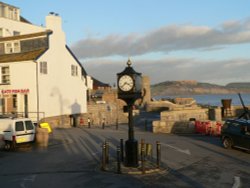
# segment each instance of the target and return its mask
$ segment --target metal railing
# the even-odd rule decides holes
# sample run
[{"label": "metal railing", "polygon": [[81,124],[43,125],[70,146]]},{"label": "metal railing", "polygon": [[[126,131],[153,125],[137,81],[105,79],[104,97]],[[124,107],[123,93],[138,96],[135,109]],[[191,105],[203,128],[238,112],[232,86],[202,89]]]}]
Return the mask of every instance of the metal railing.
[{"label": "metal railing", "polygon": [[37,122],[38,114],[40,118],[41,119],[45,118],[45,112],[13,112],[11,113],[2,113],[0,114],[0,118],[30,118],[32,121]]}]

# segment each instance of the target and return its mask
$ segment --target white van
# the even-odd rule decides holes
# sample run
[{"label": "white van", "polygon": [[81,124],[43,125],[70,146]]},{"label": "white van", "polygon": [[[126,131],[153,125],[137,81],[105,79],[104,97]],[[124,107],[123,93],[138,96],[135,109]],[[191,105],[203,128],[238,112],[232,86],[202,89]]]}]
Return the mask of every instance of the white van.
[{"label": "white van", "polygon": [[15,149],[16,145],[16,144],[30,142],[34,141],[35,137],[35,127],[33,123],[30,119],[26,118],[7,118],[3,119],[0,119],[0,135],[2,135],[2,137],[5,143],[5,148],[8,149]]}]

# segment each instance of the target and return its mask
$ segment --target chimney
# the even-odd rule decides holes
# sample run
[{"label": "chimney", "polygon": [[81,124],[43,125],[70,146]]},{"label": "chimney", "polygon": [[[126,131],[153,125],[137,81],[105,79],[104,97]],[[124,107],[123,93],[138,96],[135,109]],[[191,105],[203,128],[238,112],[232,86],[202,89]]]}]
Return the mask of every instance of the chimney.
[{"label": "chimney", "polygon": [[46,15],[46,28],[53,31],[53,33],[50,37],[50,42],[60,45],[65,46],[66,42],[66,39],[64,31],[62,29],[62,20],[60,16],[56,13],[52,12],[51,11],[47,17]]},{"label": "chimney", "polygon": [[53,30],[53,32],[62,31],[62,20],[60,16],[56,13],[52,12],[51,11],[47,17],[46,15],[46,27],[49,29]]}]

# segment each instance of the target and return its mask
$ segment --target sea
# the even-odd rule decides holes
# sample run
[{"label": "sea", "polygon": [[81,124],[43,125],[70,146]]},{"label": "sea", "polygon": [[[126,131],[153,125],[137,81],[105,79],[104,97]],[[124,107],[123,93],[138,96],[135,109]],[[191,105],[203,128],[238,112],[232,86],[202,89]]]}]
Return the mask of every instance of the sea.
[{"label": "sea", "polygon": [[[188,98],[193,98],[196,100],[197,104],[213,106],[222,106],[221,100],[224,99],[232,99],[232,105],[242,105],[238,94],[208,94],[206,95],[183,95],[177,96],[179,95],[173,96],[157,96],[153,97],[157,100],[162,99],[172,99],[177,97]],[[241,94],[241,97],[243,101],[246,106],[250,105],[250,94]]]}]

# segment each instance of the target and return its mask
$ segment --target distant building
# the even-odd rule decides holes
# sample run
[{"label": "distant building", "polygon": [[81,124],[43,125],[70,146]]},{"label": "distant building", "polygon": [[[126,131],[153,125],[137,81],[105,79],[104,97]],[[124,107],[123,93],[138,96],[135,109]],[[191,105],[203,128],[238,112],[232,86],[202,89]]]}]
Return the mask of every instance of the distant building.
[{"label": "distant building", "polygon": [[109,84],[105,83],[102,82],[94,78],[92,78],[93,80],[93,90],[104,90],[111,89],[111,86]]},{"label": "distant building", "polygon": [[28,21],[20,16],[20,9],[16,7],[0,2],[0,113],[4,114],[15,113],[21,113],[26,116],[39,120],[45,117],[51,117],[56,116],[78,114],[87,112],[87,90],[92,88],[93,81],[87,74],[84,68],[66,44],[65,34],[62,29],[62,19],[56,13],[50,13],[46,18],[46,26],[37,26],[32,24]]}]

